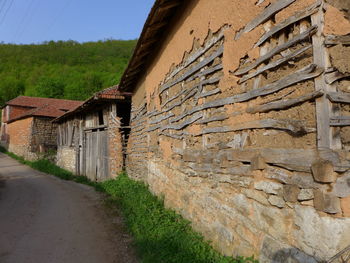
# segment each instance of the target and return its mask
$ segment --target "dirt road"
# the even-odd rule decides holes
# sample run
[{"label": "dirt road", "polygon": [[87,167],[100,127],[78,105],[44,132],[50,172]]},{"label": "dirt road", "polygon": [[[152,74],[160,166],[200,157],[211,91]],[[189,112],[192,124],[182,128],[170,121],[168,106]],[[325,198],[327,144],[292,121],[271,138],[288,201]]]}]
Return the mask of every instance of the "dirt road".
[{"label": "dirt road", "polygon": [[106,213],[102,203],[102,197],[91,188],[77,183],[62,180],[46,174],[41,173],[21,164],[0,152],[0,263],[54,263],[58,262],[91,263],[99,262],[103,263],[116,262],[124,263],[131,262],[137,262],[135,255],[130,247],[130,238],[123,229],[121,216],[111,216]]}]

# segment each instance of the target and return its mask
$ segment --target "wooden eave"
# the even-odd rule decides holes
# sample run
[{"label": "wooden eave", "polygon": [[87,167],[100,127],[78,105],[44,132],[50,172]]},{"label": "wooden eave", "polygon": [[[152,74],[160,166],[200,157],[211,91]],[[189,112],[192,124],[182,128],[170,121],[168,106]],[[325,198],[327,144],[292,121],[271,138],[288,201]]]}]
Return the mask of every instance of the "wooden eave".
[{"label": "wooden eave", "polygon": [[175,12],[179,7],[179,6],[185,2],[184,0],[156,0],[148,16],[132,56],[125,71],[122,76],[119,86],[121,91],[132,91],[137,81],[141,75],[149,62],[157,50],[154,46],[161,41],[166,27],[168,26]]}]

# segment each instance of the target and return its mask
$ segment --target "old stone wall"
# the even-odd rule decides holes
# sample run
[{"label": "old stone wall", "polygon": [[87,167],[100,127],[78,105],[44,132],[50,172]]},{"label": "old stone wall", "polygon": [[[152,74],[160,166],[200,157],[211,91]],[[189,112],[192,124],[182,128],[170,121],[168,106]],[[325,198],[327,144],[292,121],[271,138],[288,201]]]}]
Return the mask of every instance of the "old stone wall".
[{"label": "old stone wall", "polygon": [[31,151],[34,152],[40,153],[44,153],[50,150],[56,150],[57,148],[57,124],[56,124],[52,122],[52,118],[36,117],[35,117],[33,121],[32,128],[31,147]]},{"label": "old stone wall", "polygon": [[[336,56],[337,52],[345,52],[349,44],[346,35],[350,26],[343,14],[323,1],[220,1],[194,1],[174,17],[179,22],[173,25],[158,54],[140,81],[134,94],[131,124],[132,128],[128,146],[127,171],[131,177],[145,181],[156,195],[163,196],[167,206],[177,210],[218,249],[228,255],[257,255],[261,262],[317,262],[328,259],[350,243],[350,220],[349,211],[350,187],[347,182],[349,177],[348,122],[347,68],[349,61]],[[335,23],[343,25],[341,33]]]},{"label": "old stone wall", "polygon": [[76,156],[76,151],[75,147],[63,146],[59,146],[57,150],[57,158],[56,156],[57,161],[56,164],[60,167],[69,171],[73,173],[76,173],[76,161],[77,163]]}]

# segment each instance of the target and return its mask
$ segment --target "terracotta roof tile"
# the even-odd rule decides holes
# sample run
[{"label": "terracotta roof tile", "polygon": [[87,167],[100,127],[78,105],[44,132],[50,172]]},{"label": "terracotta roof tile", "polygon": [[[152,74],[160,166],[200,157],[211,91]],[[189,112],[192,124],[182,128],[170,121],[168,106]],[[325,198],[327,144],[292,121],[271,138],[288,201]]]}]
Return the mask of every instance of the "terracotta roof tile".
[{"label": "terracotta roof tile", "polygon": [[9,123],[16,120],[33,116],[49,117],[56,118],[78,107],[83,103],[82,101],[66,100],[62,99],[44,98],[23,96],[19,96],[7,102],[6,105],[32,108],[27,111],[21,115],[13,119],[8,120]]},{"label": "terracotta roof tile", "polygon": [[33,97],[25,96],[20,96],[11,100],[6,103],[7,105],[38,108],[36,107],[41,107],[44,105],[50,105],[58,109],[62,109],[64,111],[70,110],[78,106],[82,103],[81,101],[69,100],[62,99],[46,98]]}]

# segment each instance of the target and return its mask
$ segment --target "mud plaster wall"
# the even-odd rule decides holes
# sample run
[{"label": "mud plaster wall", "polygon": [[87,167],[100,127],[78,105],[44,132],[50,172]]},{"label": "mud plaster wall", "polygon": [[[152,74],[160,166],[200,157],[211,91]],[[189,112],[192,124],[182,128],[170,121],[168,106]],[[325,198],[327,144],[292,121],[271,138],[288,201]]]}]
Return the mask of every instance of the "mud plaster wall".
[{"label": "mud plaster wall", "polygon": [[[292,259],[298,262],[314,262],[321,259],[327,259],[350,243],[350,237],[344,233],[350,230],[349,207],[349,188],[340,186],[350,173],[332,173],[329,183],[321,182],[311,172],[311,164],[325,168],[329,163],[318,163],[320,153],[316,149],[316,115],[314,98],[281,110],[269,110],[265,112],[252,112],[256,107],[284,100],[298,99],[315,91],[315,85],[312,77],[269,94],[233,103],[223,103],[224,99],[241,97],[256,89],[261,89],[313,64],[313,50],[309,49],[293,59],[240,84],[241,76],[235,76],[232,72],[247,66],[265,53],[293,38],[311,26],[311,18],[305,18],[289,27],[281,34],[276,35],[259,48],[252,48],[263,33],[296,12],[314,3],[314,1],[297,1],[277,14],[273,19],[234,40],[237,31],[261,12],[270,3],[266,0],[258,7],[254,1],[228,1],[222,0],[213,5],[211,1],[195,1],[175,16],[178,22],[171,27],[159,53],[136,88],[136,94],[133,98],[132,128],[128,146],[127,170],[131,177],[146,181],[154,193],[164,197],[166,205],[175,209],[192,222],[193,227],[210,240],[217,249],[228,255],[258,255],[260,262],[285,262]],[[184,81],[176,82],[177,78],[218,52],[223,48],[223,52],[201,69],[202,76],[193,74]],[[265,63],[273,62],[312,43],[310,37],[289,48],[287,53],[277,54]],[[215,43],[188,66],[182,65],[214,39]],[[268,128],[261,128],[269,122],[274,123]]]}]

